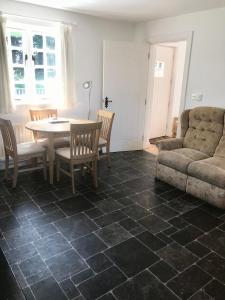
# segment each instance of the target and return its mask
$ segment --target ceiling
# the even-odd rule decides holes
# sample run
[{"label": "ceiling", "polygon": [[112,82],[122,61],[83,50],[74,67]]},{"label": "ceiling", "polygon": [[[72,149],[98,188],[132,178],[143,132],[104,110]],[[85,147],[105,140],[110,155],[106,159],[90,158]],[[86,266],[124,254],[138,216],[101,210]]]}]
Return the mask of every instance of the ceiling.
[{"label": "ceiling", "polygon": [[51,7],[97,16],[113,19],[118,19],[132,21],[138,21],[153,20],[161,18],[179,15],[198,11],[211,9],[225,6],[225,0],[47,0],[18,0],[16,1],[31,3]]}]

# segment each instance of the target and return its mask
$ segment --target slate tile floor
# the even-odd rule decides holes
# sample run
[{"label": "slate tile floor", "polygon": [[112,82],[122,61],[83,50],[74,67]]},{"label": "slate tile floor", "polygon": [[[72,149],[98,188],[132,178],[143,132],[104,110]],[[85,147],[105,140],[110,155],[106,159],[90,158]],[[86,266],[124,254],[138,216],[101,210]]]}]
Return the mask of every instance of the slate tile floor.
[{"label": "slate tile floor", "polygon": [[[217,209],[154,178],[155,166],[155,157],[151,154],[141,151],[112,153],[112,168],[108,170],[106,161],[101,161],[99,165],[99,187],[97,191],[92,190],[88,173],[82,179],[79,172],[76,176],[77,194],[72,196],[69,178],[62,178],[61,182],[52,186],[43,181],[41,173],[30,173],[20,176],[17,189],[13,191],[9,182],[0,182],[0,246],[3,252],[0,252],[0,300],[29,299],[45,300],[52,299],[56,300],[71,299],[82,300],[86,299],[119,300],[166,300],[187,299],[194,300],[225,299],[225,211]],[[21,291],[13,280],[12,274],[14,274]]]}]

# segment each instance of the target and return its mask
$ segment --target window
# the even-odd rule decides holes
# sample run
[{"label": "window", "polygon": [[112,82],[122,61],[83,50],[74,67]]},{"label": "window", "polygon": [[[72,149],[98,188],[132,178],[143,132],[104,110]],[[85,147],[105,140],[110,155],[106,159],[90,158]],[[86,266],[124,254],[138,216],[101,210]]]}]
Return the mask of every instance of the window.
[{"label": "window", "polygon": [[60,83],[60,69],[59,34],[57,28],[39,27],[31,26],[23,24],[9,24],[7,27],[7,38],[11,83],[13,95],[16,103],[28,104],[39,103],[48,103],[56,99],[59,95]]}]

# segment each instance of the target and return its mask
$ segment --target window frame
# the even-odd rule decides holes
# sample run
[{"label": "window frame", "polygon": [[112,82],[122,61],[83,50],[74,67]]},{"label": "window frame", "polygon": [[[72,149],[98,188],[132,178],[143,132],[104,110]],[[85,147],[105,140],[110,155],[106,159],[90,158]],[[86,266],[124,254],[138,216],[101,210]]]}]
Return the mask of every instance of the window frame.
[{"label": "window frame", "polygon": [[[51,105],[53,100],[56,101],[60,101],[61,85],[62,82],[60,74],[61,66],[61,58],[60,35],[60,29],[59,24],[45,24],[41,25],[37,24],[31,24],[28,22],[19,22],[10,20],[6,24],[6,31],[8,55],[10,82],[14,103],[17,105]],[[20,49],[24,51],[23,56],[23,65],[17,65],[13,64],[12,53],[13,49],[19,50],[19,47],[13,46],[11,44],[11,38],[10,33],[14,31],[22,32],[24,41]],[[24,80],[26,92],[18,98],[15,91],[15,84],[18,82],[14,80],[14,73],[13,68],[23,66],[24,70]],[[45,86],[45,95],[41,96],[36,93],[36,84],[39,84],[35,77],[35,69],[39,69],[44,69],[44,80],[39,82]],[[39,49],[33,47],[33,35],[42,35],[43,39],[43,48]],[[43,52],[43,65],[36,65],[32,59],[35,52]],[[54,50],[47,48],[46,41],[47,36],[55,38],[55,48]],[[47,65],[47,53],[55,53],[55,66]],[[53,69],[57,72],[53,79],[47,77],[49,69]],[[52,86],[52,94],[48,92],[50,89],[50,83]],[[25,59],[25,54],[29,55],[27,61]]]}]

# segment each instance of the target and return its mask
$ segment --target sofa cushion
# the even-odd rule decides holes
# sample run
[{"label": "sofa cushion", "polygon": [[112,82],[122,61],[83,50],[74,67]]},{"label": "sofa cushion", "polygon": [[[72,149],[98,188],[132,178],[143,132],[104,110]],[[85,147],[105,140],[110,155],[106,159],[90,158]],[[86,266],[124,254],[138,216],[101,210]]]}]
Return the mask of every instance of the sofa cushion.
[{"label": "sofa cushion", "polygon": [[183,147],[187,148],[191,148],[202,152],[212,157],[216,148],[223,134],[224,120],[224,114],[225,110],[223,109],[211,107],[200,107],[194,109],[189,112],[189,127],[184,138]]},{"label": "sofa cushion", "polygon": [[158,156],[158,162],[169,167],[179,171],[183,173],[187,173],[187,169],[190,163],[194,161],[208,158],[209,156],[199,151],[193,149],[185,148],[181,148],[176,150],[168,151],[161,151]]},{"label": "sofa cushion", "polygon": [[194,162],[189,165],[188,170],[188,175],[199,179],[203,181],[211,184],[221,188],[225,189],[225,158],[214,157],[203,160]]}]

